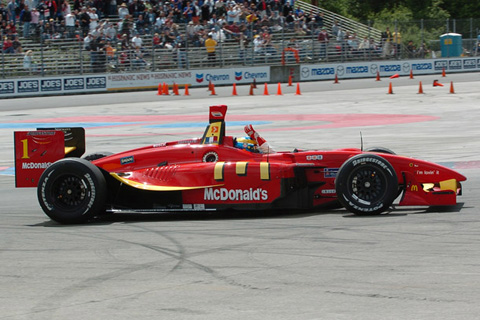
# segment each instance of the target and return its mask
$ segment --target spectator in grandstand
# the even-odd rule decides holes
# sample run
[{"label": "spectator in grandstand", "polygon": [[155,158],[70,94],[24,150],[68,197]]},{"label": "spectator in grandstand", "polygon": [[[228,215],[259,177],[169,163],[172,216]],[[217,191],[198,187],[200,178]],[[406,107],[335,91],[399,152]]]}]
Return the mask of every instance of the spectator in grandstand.
[{"label": "spectator in grandstand", "polygon": [[126,16],[130,14],[126,4],[124,3],[122,3],[118,9],[118,15],[120,20],[126,19],[125,18]]},{"label": "spectator in grandstand", "polygon": [[330,39],[326,29],[325,27],[322,27],[320,32],[318,36],[318,40],[320,44],[320,49],[319,53],[320,57],[319,61],[325,58],[326,56],[326,50]]},{"label": "spectator in grandstand", "polygon": [[143,69],[149,65],[144,58],[143,54],[139,48],[135,48],[133,52],[133,54],[132,65],[134,69]]},{"label": "spectator in grandstand", "polygon": [[117,15],[117,0],[107,0],[108,5],[108,9],[106,13],[107,18],[108,17]]},{"label": "spectator in grandstand", "polygon": [[22,53],[23,51],[22,45],[18,38],[18,36],[13,36],[12,43],[13,48],[15,53]]},{"label": "spectator in grandstand", "polygon": [[159,33],[155,33],[152,39],[153,46],[156,50],[157,49],[163,48],[162,41],[160,37]]},{"label": "spectator in grandstand", "polygon": [[285,19],[286,25],[290,30],[293,30],[294,28],[295,18],[292,11],[289,11]]},{"label": "spectator in grandstand", "polygon": [[370,42],[367,36],[366,36],[360,41],[358,49],[362,53],[366,53],[370,48]]},{"label": "spectator in grandstand", "polygon": [[80,25],[82,33],[82,37],[86,37],[89,32],[90,28],[90,16],[87,11],[87,9],[86,7],[82,7],[81,12],[78,18],[80,22]]},{"label": "spectator in grandstand", "polygon": [[11,20],[6,26],[4,32],[7,36],[11,37],[15,35],[17,35],[17,30],[14,22]]},{"label": "spectator in grandstand", "polygon": [[68,13],[65,17],[65,23],[67,31],[67,38],[73,38],[75,37],[76,15],[76,10],[75,10],[72,12]]},{"label": "spectator in grandstand", "polygon": [[16,10],[18,6],[15,0],[10,0],[7,5],[6,9],[7,13],[7,21],[13,21],[14,25],[16,22]]},{"label": "spectator in grandstand", "polygon": [[45,6],[45,18],[48,19],[56,19],[57,13],[57,4],[55,0],[46,0],[44,4]]},{"label": "spectator in grandstand", "polygon": [[70,12],[71,14],[71,8],[69,2],[67,0],[63,0],[63,2],[61,2],[61,12],[59,18],[59,19],[63,20]]},{"label": "spectator in grandstand", "polygon": [[34,62],[33,57],[33,52],[32,50],[28,50],[25,54],[23,60],[23,67],[25,70],[31,74],[37,72],[38,70],[37,64]]},{"label": "spectator in grandstand", "polygon": [[140,35],[139,34],[135,34],[132,39],[131,42],[133,48],[136,49],[142,49],[143,41]]},{"label": "spectator in grandstand", "polygon": [[347,36],[347,42],[350,52],[355,55],[356,54],[358,53],[359,47],[359,41],[358,41],[356,32],[354,32],[354,33]]},{"label": "spectator in grandstand", "polygon": [[110,41],[107,41],[105,45],[105,52],[107,60],[107,63],[113,64],[114,67],[116,63],[115,56],[115,51],[116,51],[112,46]]},{"label": "spectator in grandstand", "polygon": [[334,20],[331,27],[331,37],[335,39],[336,39],[339,31],[340,26],[337,20]]},{"label": "spectator in grandstand", "polygon": [[138,18],[135,23],[135,28],[137,33],[141,34],[139,35],[144,35],[145,33],[149,33],[148,23],[147,22],[144,18],[143,14],[139,14]]},{"label": "spectator in grandstand", "polygon": [[104,22],[103,33],[103,35],[107,42],[116,43],[117,37],[117,31],[114,27],[112,23],[107,20],[107,21]]},{"label": "spectator in grandstand", "polygon": [[212,35],[213,41],[214,39],[217,43],[221,43],[225,41],[226,37],[224,32],[223,29],[221,29],[218,31],[217,32],[215,28],[212,28],[210,33],[208,34],[211,35]]},{"label": "spectator in grandstand", "polygon": [[392,34],[392,44],[394,52],[393,53],[397,58],[400,53],[401,55],[401,33],[397,30],[395,30]]},{"label": "spectator in grandstand", "polygon": [[385,31],[381,33],[382,48],[383,52],[382,53],[382,57],[386,57],[391,55],[391,51],[392,51],[391,47],[392,35],[389,29],[389,27],[387,27]]},{"label": "spectator in grandstand", "polygon": [[219,17],[227,13],[225,2],[223,0],[219,0],[215,3],[214,8],[215,14]]},{"label": "spectator in grandstand", "polygon": [[97,13],[97,9],[94,7],[92,8],[90,8],[87,12],[90,17],[89,30],[92,31],[96,29],[98,25],[99,17]]},{"label": "spectator in grandstand", "polygon": [[5,36],[4,39],[2,50],[2,52],[7,54],[12,53],[12,54],[15,53],[15,49],[14,51],[12,40],[7,36]]},{"label": "spectator in grandstand", "polygon": [[182,35],[178,35],[176,39],[175,45],[177,52],[177,56],[178,68],[182,69],[184,66],[188,69],[188,62],[186,50],[187,46],[187,44],[185,40]]},{"label": "spectator in grandstand", "polygon": [[208,65],[210,66],[214,66],[216,63],[216,51],[217,41],[214,40],[211,34],[209,34],[207,39],[205,41],[205,46],[207,53]]},{"label": "spectator in grandstand", "polygon": [[123,34],[121,38],[120,46],[122,51],[129,50],[131,47],[129,40],[127,36],[127,34]]},{"label": "spectator in grandstand", "polygon": [[0,21],[7,21],[8,19],[8,13],[5,7],[5,5],[1,0],[0,2]]},{"label": "spectator in grandstand", "polygon": [[204,1],[204,2],[200,9],[201,11],[200,17],[200,21],[202,22],[210,20],[211,15],[213,6],[213,3],[209,1]]},{"label": "spectator in grandstand", "polygon": [[25,38],[29,38],[30,36],[30,28],[32,19],[32,15],[28,5],[25,5],[23,10],[21,11],[20,16],[20,20],[23,24],[23,37]]},{"label": "spectator in grandstand", "polygon": [[261,35],[255,35],[254,38],[253,42],[254,48],[254,53],[256,58],[263,55],[264,53],[264,41]]},{"label": "spectator in grandstand", "polygon": [[165,13],[162,11],[158,17],[156,18],[154,28],[155,32],[159,32],[163,31],[166,20]]},{"label": "spectator in grandstand", "polygon": [[40,14],[37,9],[37,8],[34,7],[31,11],[31,22],[30,29],[34,31],[35,33],[35,31],[38,27],[39,20]]},{"label": "spectator in grandstand", "polygon": [[236,6],[230,5],[227,12],[227,23],[230,25],[234,25],[232,24],[237,23],[241,20],[239,18],[240,14],[240,10],[239,10],[238,6]]},{"label": "spectator in grandstand", "polygon": [[129,13],[131,15],[135,18],[136,18],[145,11],[145,6],[141,0],[132,0],[128,7]]},{"label": "spectator in grandstand", "polygon": [[119,33],[123,35],[126,35],[127,39],[130,39],[130,35],[132,28],[133,25],[131,16],[129,15],[128,15],[120,22],[119,29]]}]

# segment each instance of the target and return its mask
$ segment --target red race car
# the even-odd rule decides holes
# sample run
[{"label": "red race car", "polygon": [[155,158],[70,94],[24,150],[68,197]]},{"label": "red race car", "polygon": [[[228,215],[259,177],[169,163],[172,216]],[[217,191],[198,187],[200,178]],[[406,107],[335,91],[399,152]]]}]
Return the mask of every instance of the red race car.
[{"label": "red race car", "polygon": [[380,148],[368,151],[357,149],[319,150],[280,152],[274,152],[250,125],[246,127],[247,138],[236,138],[225,135],[227,106],[210,106],[209,123],[202,138],[177,141],[134,149],[116,154],[94,154],[80,159],[85,149],[84,128],[47,129],[25,132],[15,132],[16,187],[37,187],[38,200],[45,213],[52,219],[61,223],[82,223],[104,213],[149,213],[189,211],[238,210],[309,210],[339,203],[348,210],[359,215],[379,214],[389,209],[395,199],[401,195],[398,206],[451,206],[456,204],[456,197],[461,194],[461,183],[466,177],[444,166],[395,154],[387,149]]}]

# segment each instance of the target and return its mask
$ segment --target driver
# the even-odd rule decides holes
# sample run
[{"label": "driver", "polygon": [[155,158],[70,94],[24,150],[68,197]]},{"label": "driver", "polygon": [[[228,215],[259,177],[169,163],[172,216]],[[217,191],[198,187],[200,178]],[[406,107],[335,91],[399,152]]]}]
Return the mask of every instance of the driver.
[{"label": "driver", "polygon": [[259,135],[254,129],[252,125],[246,125],[244,129],[248,137],[244,138],[238,138],[236,143],[236,147],[250,151],[254,152],[267,153],[276,153],[269,145],[266,140]]}]

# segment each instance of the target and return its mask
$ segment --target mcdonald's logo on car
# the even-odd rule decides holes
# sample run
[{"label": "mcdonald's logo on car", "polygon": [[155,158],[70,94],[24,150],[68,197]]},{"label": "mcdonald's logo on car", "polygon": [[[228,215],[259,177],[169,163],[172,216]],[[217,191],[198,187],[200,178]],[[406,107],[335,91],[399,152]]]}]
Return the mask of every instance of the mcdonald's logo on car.
[{"label": "mcdonald's logo on car", "polygon": [[417,192],[418,191],[418,187],[416,184],[411,186],[411,191],[413,192]]}]

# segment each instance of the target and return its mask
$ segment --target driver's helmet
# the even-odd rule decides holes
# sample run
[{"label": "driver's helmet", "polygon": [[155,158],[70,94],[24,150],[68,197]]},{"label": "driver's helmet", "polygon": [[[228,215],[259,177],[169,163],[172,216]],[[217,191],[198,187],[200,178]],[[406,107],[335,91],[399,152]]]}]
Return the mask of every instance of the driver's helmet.
[{"label": "driver's helmet", "polygon": [[257,147],[257,142],[249,137],[242,137],[240,138],[236,138],[234,145],[237,148],[246,150],[252,152],[258,152]]}]

